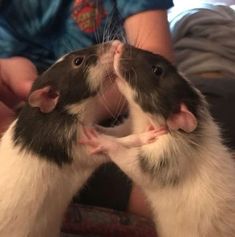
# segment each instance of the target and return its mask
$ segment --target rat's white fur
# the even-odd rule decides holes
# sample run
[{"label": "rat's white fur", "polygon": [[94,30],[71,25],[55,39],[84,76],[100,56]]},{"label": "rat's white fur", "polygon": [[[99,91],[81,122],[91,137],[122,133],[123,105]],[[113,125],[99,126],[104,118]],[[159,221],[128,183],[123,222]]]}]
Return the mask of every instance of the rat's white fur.
[{"label": "rat's white fur", "polygon": [[86,163],[87,157],[80,146],[79,154],[75,154],[74,162],[70,164],[66,164],[60,167],[54,163],[38,157],[39,156],[25,150],[20,151],[20,147],[13,144],[12,136],[14,128],[14,123],[11,126],[2,138],[0,146],[0,188],[1,192],[0,201],[0,237],[58,237],[63,216],[67,206],[73,196],[81,187],[98,164],[88,165]]},{"label": "rat's white fur", "polygon": [[[194,146],[198,146],[195,150],[191,148],[187,137],[179,134],[171,134],[163,135],[159,140],[152,144],[146,146],[141,149],[142,155],[146,155],[146,159],[148,159],[148,165],[154,169],[157,174],[159,168],[158,163],[163,156],[167,157],[171,163],[169,164],[170,168],[169,172],[164,173],[164,177],[156,177],[156,179],[151,175],[144,172],[144,177],[142,172],[134,174],[135,180],[143,189],[150,203],[157,229],[160,237],[168,237],[172,236],[179,237],[222,237],[235,236],[235,163],[231,155],[221,142],[217,126],[210,120],[205,125],[203,134],[201,134],[202,143]],[[159,178],[168,179],[172,175],[177,175],[179,180],[177,185],[162,185],[158,180]],[[133,178],[133,174],[128,174]]]}]

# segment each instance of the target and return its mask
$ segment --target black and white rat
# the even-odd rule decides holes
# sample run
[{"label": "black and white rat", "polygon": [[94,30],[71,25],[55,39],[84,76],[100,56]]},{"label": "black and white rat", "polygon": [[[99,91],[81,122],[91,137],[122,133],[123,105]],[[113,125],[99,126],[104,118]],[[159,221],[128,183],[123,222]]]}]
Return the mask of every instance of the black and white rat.
[{"label": "black and white rat", "polygon": [[82,142],[87,145],[91,153],[107,153],[111,160],[115,163],[137,184],[143,189],[150,204],[154,220],[159,237],[235,237],[235,162],[232,158],[232,154],[223,144],[218,127],[210,115],[206,101],[199,91],[192,86],[177,70],[172,64],[162,57],[140,49],[135,48],[120,42],[114,57],[114,70],[118,77],[116,81],[120,90],[127,99],[129,106],[129,123],[132,127],[132,134],[122,138],[117,138],[109,135],[110,129],[99,128],[95,130],[91,128],[86,129],[86,137]]},{"label": "black and white rat", "polygon": [[113,42],[90,47],[90,48],[70,53],[61,58],[38,78],[34,84],[28,98],[28,101],[17,118],[10,126],[3,136],[0,143],[0,237],[59,237],[60,227],[65,210],[74,195],[82,186],[94,170],[107,159],[103,156],[95,160],[88,159],[87,153],[79,143],[79,139],[82,135],[81,127],[85,124],[93,124],[102,119],[102,110],[104,110],[102,102],[112,84],[113,80],[110,76],[110,68],[113,64],[113,56],[117,45]]}]

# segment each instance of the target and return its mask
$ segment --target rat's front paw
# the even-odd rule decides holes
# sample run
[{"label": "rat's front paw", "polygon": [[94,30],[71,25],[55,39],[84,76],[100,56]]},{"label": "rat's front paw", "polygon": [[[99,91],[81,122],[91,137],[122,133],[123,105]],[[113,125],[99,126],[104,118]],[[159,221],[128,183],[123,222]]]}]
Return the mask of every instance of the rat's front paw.
[{"label": "rat's front paw", "polygon": [[139,138],[142,145],[150,144],[151,143],[155,141],[162,135],[166,134],[168,132],[164,129],[152,129],[154,130],[150,130],[141,134],[140,134]]},{"label": "rat's front paw", "polygon": [[99,137],[99,135],[94,128],[83,127],[83,131],[84,137],[81,139],[80,139],[79,143],[87,146],[88,150],[91,155],[100,153],[104,153],[105,152],[104,148],[101,144]]}]

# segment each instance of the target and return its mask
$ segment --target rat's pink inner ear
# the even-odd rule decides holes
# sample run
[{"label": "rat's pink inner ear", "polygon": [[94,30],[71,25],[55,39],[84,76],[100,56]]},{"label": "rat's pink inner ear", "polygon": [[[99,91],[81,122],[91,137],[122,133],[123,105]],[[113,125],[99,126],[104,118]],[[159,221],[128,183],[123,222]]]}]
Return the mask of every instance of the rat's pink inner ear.
[{"label": "rat's pink inner ear", "polygon": [[46,113],[53,111],[57,104],[59,97],[59,93],[57,90],[53,89],[49,86],[47,86],[40,89],[38,89],[30,93],[28,100],[30,106],[33,107],[37,107],[39,108],[41,112]]},{"label": "rat's pink inner ear", "polygon": [[194,131],[197,127],[198,123],[196,118],[193,113],[189,111],[185,104],[181,104],[180,109],[180,111],[170,116],[167,120],[167,124],[170,130],[178,130],[180,129],[188,133],[190,133]]}]

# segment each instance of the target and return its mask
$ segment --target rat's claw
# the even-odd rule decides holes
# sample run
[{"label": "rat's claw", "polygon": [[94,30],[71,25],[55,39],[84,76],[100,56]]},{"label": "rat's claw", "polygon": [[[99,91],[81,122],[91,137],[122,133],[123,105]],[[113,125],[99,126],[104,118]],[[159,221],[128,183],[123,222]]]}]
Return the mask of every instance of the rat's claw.
[{"label": "rat's claw", "polygon": [[85,135],[88,139],[91,139],[95,137],[95,138],[98,137],[98,134],[94,128],[90,128],[83,126],[83,131]]},{"label": "rat's claw", "polygon": [[157,136],[155,130],[151,130],[151,131],[145,133],[140,137],[143,143],[143,144],[147,144],[153,142],[157,139]]},{"label": "rat's claw", "polygon": [[157,128],[152,125],[150,125],[147,130],[148,131],[144,133],[141,139],[142,139],[142,141],[146,144],[151,143],[158,139],[160,136],[165,134],[169,132],[168,131],[167,128],[163,126],[164,127]]},{"label": "rat's claw", "polygon": [[97,143],[95,141],[88,139],[80,139],[79,142],[79,144],[91,146],[95,147],[96,145],[97,147]]},{"label": "rat's claw", "polygon": [[146,132],[142,134],[140,138],[143,144],[147,144],[151,143],[155,141],[162,135],[167,133],[167,131],[163,129],[158,130],[156,129],[152,130],[149,130]]},{"label": "rat's claw", "polygon": [[83,129],[85,136],[89,139],[91,139],[92,138],[90,130],[88,127],[83,127]]},{"label": "rat's claw", "polygon": [[100,153],[104,152],[104,149],[102,145],[100,145],[100,140],[99,142],[98,135],[99,135],[94,128],[90,128],[83,126],[83,133],[84,131],[85,138],[81,138],[79,141],[79,143],[83,145],[87,145],[89,147],[88,150],[89,154],[91,155]]},{"label": "rat's claw", "polygon": [[100,153],[104,153],[104,149],[102,145],[99,146],[93,149],[90,153],[92,155],[99,154]]},{"label": "rat's claw", "polygon": [[90,128],[89,131],[91,136],[97,138],[98,136],[98,134],[94,128]]}]

